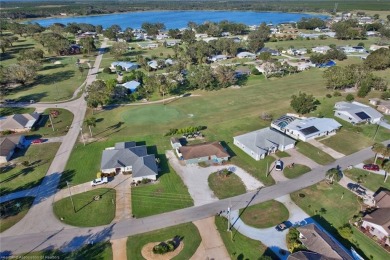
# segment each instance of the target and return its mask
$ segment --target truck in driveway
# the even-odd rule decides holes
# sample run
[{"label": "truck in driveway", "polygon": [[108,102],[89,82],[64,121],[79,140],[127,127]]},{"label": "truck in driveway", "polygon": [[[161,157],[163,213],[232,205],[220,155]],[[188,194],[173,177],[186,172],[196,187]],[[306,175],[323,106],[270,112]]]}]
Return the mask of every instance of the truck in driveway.
[{"label": "truck in driveway", "polygon": [[91,186],[95,186],[108,183],[108,178],[106,177],[101,177],[103,178],[98,178],[92,181],[91,182]]}]

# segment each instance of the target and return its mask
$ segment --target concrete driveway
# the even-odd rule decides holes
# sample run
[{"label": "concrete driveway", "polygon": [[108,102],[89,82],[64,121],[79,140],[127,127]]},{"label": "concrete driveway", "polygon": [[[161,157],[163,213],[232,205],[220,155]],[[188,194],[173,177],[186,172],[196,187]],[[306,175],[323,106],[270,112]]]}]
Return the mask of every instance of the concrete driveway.
[{"label": "concrete driveway", "polygon": [[261,182],[256,179],[242,169],[238,167],[233,165],[217,166],[211,166],[204,168],[197,165],[188,165],[182,166],[172,150],[168,150],[170,151],[166,151],[166,155],[169,160],[169,162],[174,169],[182,179],[188,189],[190,194],[194,201],[195,206],[203,205],[218,200],[218,198],[214,195],[213,191],[209,187],[208,182],[208,178],[210,174],[219,170],[227,168],[232,168],[235,174],[240,177],[246,187],[247,191],[254,190],[260,187],[264,186]]}]

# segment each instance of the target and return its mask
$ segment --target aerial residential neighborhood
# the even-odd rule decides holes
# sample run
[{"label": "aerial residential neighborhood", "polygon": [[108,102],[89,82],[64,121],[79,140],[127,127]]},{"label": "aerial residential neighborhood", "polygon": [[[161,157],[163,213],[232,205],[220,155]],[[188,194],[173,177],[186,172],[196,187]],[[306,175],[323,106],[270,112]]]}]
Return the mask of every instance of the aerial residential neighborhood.
[{"label": "aerial residential neighborhood", "polygon": [[337,3],[326,1],[248,1],[244,4],[238,1],[116,1],[0,1],[0,76],[0,258],[152,260],[179,259],[263,259],[299,260],[312,259],[390,259],[390,89],[390,4],[385,1],[371,2],[352,0]]}]

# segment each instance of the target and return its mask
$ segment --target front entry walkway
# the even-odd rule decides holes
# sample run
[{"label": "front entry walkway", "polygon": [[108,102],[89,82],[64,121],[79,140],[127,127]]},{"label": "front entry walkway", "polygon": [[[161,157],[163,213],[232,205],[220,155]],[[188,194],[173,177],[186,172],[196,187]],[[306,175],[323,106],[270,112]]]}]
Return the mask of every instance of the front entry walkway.
[{"label": "front entry walkway", "polygon": [[127,237],[119,239],[111,240],[113,257],[113,260],[122,260],[127,259]]},{"label": "front entry walkway", "polygon": [[318,141],[314,139],[307,141],[311,144],[336,159],[339,159],[345,156],[345,155],[339,152],[338,152],[331,148]]}]

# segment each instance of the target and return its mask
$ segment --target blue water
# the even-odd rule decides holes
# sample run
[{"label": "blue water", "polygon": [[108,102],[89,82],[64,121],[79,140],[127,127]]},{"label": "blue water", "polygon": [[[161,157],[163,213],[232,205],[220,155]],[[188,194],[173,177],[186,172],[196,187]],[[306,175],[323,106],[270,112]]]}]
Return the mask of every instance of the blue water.
[{"label": "blue water", "polygon": [[146,12],[135,12],[104,15],[77,17],[51,18],[47,19],[33,20],[43,26],[49,26],[54,23],[60,23],[65,24],[74,22],[79,23],[87,23],[95,25],[101,25],[106,28],[114,24],[120,25],[122,29],[128,27],[135,28],[141,28],[142,23],[147,22],[154,23],[159,22],[164,23],[167,29],[187,27],[187,22],[192,21],[198,23],[202,23],[208,21],[218,22],[224,20],[228,20],[232,22],[243,23],[247,25],[257,25],[263,22],[277,24],[287,22],[299,21],[303,17],[318,17],[324,19],[328,16],[320,15],[314,15],[299,13],[264,12],[240,11],[148,11]]}]

